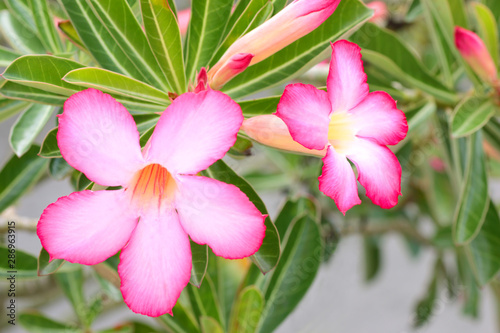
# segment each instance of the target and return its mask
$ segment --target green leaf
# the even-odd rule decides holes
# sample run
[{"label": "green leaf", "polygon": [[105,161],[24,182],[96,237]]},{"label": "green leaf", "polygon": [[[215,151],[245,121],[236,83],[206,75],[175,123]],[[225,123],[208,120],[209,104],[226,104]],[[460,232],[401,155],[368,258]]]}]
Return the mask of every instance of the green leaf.
[{"label": "green leaf", "polygon": [[63,52],[63,45],[56,30],[55,25],[54,19],[51,14],[48,7],[47,2],[49,0],[31,0],[29,1],[35,22],[40,37],[42,42],[46,49],[54,53],[59,53]]},{"label": "green leaf", "polygon": [[215,318],[211,318],[213,317],[202,316],[200,320],[201,328],[203,333],[222,333],[224,332],[222,328]]},{"label": "green leaf", "polygon": [[0,45],[0,67],[5,67],[9,66],[12,61],[21,56],[21,54],[10,49],[4,47]]},{"label": "green leaf", "polygon": [[438,275],[436,270],[429,285],[425,295],[418,303],[415,310],[415,316],[413,326],[417,328],[421,327],[426,323],[432,318],[435,308],[437,295],[438,295]]},{"label": "green leaf", "polygon": [[335,12],[319,27],[309,34],[299,39],[270,57],[250,67],[229,82],[224,86],[223,91],[234,98],[239,98],[276,85],[287,83],[293,78],[298,76],[325,58],[329,51],[331,42],[336,40],[367,19],[371,16],[371,10],[366,7],[358,0],[342,0]]},{"label": "green leaf", "polygon": [[196,287],[200,288],[204,277],[207,270],[208,260],[208,249],[207,245],[200,245],[192,241],[191,242],[192,266],[190,283]]},{"label": "green leaf", "polygon": [[496,276],[500,269],[500,251],[497,250],[500,248],[500,219],[494,204],[490,201],[488,211],[481,229],[475,238],[466,247],[467,253],[476,278],[480,286],[484,286],[492,279]]},{"label": "green leaf", "polygon": [[478,29],[478,33],[481,38],[484,42],[498,69],[499,61],[499,51],[498,38],[499,40],[498,27],[497,22],[498,18],[495,19],[494,15],[489,8],[482,4],[475,2],[472,5],[474,15],[476,19]]},{"label": "green leaf", "polygon": [[191,10],[191,18],[186,41],[186,51],[185,55],[186,61],[186,75],[188,80],[195,78],[195,73],[203,67],[208,66],[210,60],[216,50],[229,17],[233,1],[223,0],[193,0]]},{"label": "green leaf", "polygon": [[[84,66],[74,61],[63,58],[47,55],[28,55],[19,58],[13,62],[11,64],[2,75],[6,79],[10,81],[52,93],[69,96],[82,89],[77,86],[67,83],[61,79],[70,71]],[[0,92],[4,89],[4,86]]]},{"label": "green leaf", "polygon": [[322,258],[323,247],[319,228],[316,222],[308,216],[304,216],[295,222],[293,226],[287,233],[287,241],[282,253],[281,259],[273,273],[265,291],[265,299],[266,301],[259,326],[258,332],[272,332],[291,312],[295,308],[311,285],[319,268]]},{"label": "green leaf", "polygon": [[414,53],[404,41],[394,33],[379,27],[372,23],[368,23],[351,36],[351,40],[362,47],[363,59],[371,63],[379,69],[392,75],[405,83],[415,87],[433,96],[439,100],[448,103],[456,103],[458,99],[457,95],[447,88],[444,84],[433,77]]},{"label": "green leaf", "polygon": [[451,124],[452,133],[454,137],[461,137],[469,135],[481,129],[490,119],[496,113],[496,108],[490,98],[486,97],[476,97],[472,96],[463,100],[455,109],[452,117]]},{"label": "green leaf", "polygon": [[80,86],[95,88],[104,92],[116,95],[122,95],[126,97],[133,98],[148,103],[153,103],[161,105],[165,108],[171,103],[168,94],[143,82],[128,77],[121,74],[98,68],[85,67],[68,72],[63,78],[64,81]]},{"label": "green leaf", "polygon": [[281,96],[269,96],[271,97],[259,98],[261,99],[247,100],[238,102],[242,110],[244,116],[248,118],[260,115],[269,114],[276,112],[278,103],[279,103]]},{"label": "green leaf", "polygon": [[29,28],[8,11],[0,11],[0,30],[8,45],[17,51],[23,54],[44,54],[45,50],[37,35]]},{"label": "green leaf", "polygon": [[254,286],[250,286],[241,291],[235,304],[232,311],[229,329],[229,333],[252,333],[256,332],[257,325],[262,313],[264,303],[263,296],[260,290]]},{"label": "green leaf", "polygon": [[67,324],[63,323],[57,322],[44,316],[41,314],[34,312],[30,313],[24,313],[19,316],[19,321],[22,326],[29,332],[36,333],[83,333],[83,331],[77,328]]},{"label": "green leaf", "polygon": [[83,272],[80,266],[76,269],[65,271],[59,271],[54,275],[61,288],[66,296],[70,301],[75,312],[81,323],[87,326],[89,325],[89,315],[88,306],[85,299],[83,292],[83,285],[84,281]]},{"label": "green leaf", "polygon": [[408,10],[405,17],[405,21],[408,22],[413,22],[423,13],[423,9],[420,0],[413,0],[411,4],[408,8]]},{"label": "green leaf", "polygon": [[11,129],[9,138],[9,142],[15,154],[20,157],[27,152],[33,142],[50,118],[54,110],[54,106],[39,104],[34,104],[20,116],[14,124]]},{"label": "green leaf", "polygon": [[209,275],[206,275],[204,281],[199,288],[196,287],[190,284],[186,287],[193,312],[200,322],[200,326],[203,327],[200,319],[204,316],[211,317],[217,320],[218,323],[222,323],[222,312],[220,308],[219,301],[217,298],[217,293],[214,285]]},{"label": "green leaf", "polygon": [[184,62],[181,36],[177,20],[168,3],[164,0],[140,0],[144,26],[147,39],[157,61],[174,92],[180,94],[186,92],[186,78],[184,68]]},{"label": "green leaf", "polygon": [[125,0],[86,0],[90,4],[116,43],[122,50],[141,74],[141,78],[135,77],[138,79],[166,91],[170,89],[165,77],[162,72],[150,47],[147,39],[139,23],[132,12],[130,7]]},{"label": "green leaf", "polygon": [[54,158],[50,160],[49,165],[49,172],[52,177],[57,180],[61,180],[70,174],[73,170],[73,168],[62,158]]},{"label": "green leaf", "polygon": [[363,239],[364,266],[364,273],[365,281],[369,282],[374,280],[380,270],[381,260],[380,239],[378,237],[368,236],[364,236]]},{"label": "green leaf", "polygon": [[58,128],[57,127],[48,132],[44,139],[41,147],[39,152],[39,156],[45,158],[61,158],[62,156],[59,149],[57,142],[57,132]]},{"label": "green leaf", "polygon": [[86,50],[86,48],[79,36],[71,21],[67,20],[68,21],[63,21],[58,24],[58,27],[63,34],[67,38],[73,43],[80,48],[84,50]]},{"label": "green leaf", "polygon": [[37,259],[33,256],[17,248],[16,240],[19,236],[14,228],[8,230],[14,230],[14,233],[8,232],[6,238],[7,241],[5,245],[0,245],[0,276],[4,282],[6,277],[8,279],[14,274],[16,278],[30,278],[37,277]]},{"label": "green leaf", "polygon": [[21,24],[27,28],[30,32],[35,33],[37,29],[33,15],[30,6],[29,0],[5,0],[5,4],[9,11]]},{"label": "green leaf", "polygon": [[11,205],[33,186],[45,172],[48,161],[37,156],[39,150],[39,146],[33,145],[28,151],[27,153],[20,158],[13,156],[4,166],[0,173],[0,213]]},{"label": "green leaf", "polygon": [[54,259],[50,262],[50,257],[48,252],[42,247],[37,262],[37,275],[39,276],[43,276],[52,274],[57,272],[62,265],[66,262],[62,259]]},{"label": "green leaf", "polygon": [[16,100],[4,99],[0,98],[0,122],[1,122],[7,119],[25,109],[30,106],[30,103],[22,101]]},{"label": "green leaf", "polygon": [[[197,333],[201,332],[197,321],[193,316],[193,312],[185,306],[178,300],[172,311],[174,315],[173,317],[168,314],[158,317],[159,321],[165,326],[173,332],[180,333]],[[191,286],[187,286],[185,291]]]},{"label": "green leaf", "polygon": [[456,26],[459,26],[468,29],[468,21],[467,14],[464,1],[460,0],[448,0],[449,5],[451,12],[453,16],[453,21]]},{"label": "green leaf", "polygon": [[19,84],[14,82],[8,81],[0,88],[0,95],[9,98],[36,103],[40,103],[53,105],[58,106],[62,106],[67,98],[67,96],[60,95],[39,89]]},{"label": "green leaf", "polygon": [[[275,267],[278,262],[280,255],[280,242],[278,233],[275,226],[268,215],[265,221],[266,231],[263,243],[257,253],[254,254],[251,258],[252,260],[264,274],[268,272]],[[267,215],[267,210],[263,202],[252,187],[241,177],[239,176],[220,159],[207,169],[206,172],[210,177],[226,183],[235,185],[245,194],[261,213]]]}]

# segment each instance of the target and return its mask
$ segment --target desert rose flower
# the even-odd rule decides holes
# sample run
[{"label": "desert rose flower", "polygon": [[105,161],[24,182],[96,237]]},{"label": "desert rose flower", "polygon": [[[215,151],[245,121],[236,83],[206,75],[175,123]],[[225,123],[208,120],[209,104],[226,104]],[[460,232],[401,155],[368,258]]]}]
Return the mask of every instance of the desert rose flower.
[{"label": "desert rose flower", "polygon": [[489,52],[481,38],[473,32],[460,27],[455,27],[455,45],[465,60],[481,79],[493,85],[497,85],[498,83],[496,66]]},{"label": "desert rose flower", "polygon": [[248,33],[239,39],[228,49],[217,63],[209,70],[208,74],[210,83],[216,76],[225,77],[227,76],[220,71],[227,69],[226,63],[232,59],[236,54],[252,54],[253,56],[249,65],[255,64],[263,60],[282,49],[296,40],[304,36],[312,31],[322,24],[335,10],[340,2],[340,0],[295,0],[266,22]]},{"label": "desert rose flower", "polygon": [[264,217],[237,187],[208,178],[195,175],[222,157],[234,143],[243,118],[240,107],[225,94],[210,89],[197,93],[186,93],[176,98],[160,118],[147,146],[141,151],[138,131],[132,117],[122,105],[110,96],[93,88],[72,95],[65,103],[63,114],[59,117],[58,144],[63,156],[69,164],[81,171],[91,180],[103,186],[123,186],[119,190],[87,191],[76,192],[59,199],[44,210],[37,227],[37,234],[52,259],[58,258],[79,264],[93,265],[101,262],[121,250],[118,270],[121,280],[121,290],[125,302],[134,312],[154,316],[170,313],[182,290],[189,282],[192,264],[189,236],[197,244],[208,244],[216,255],[231,259],[247,257],[255,253],[261,245],[265,232]]},{"label": "desert rose flower", "polygon": [[[395,101],[385,92],[369,92],[361,58],[360,48],[355,44],[342,40],[332,45],[332,55],[327,83],[327,91],[320,90],[311,85],[293,84],[287,86],[279,102],[276,115],[281,118],[288,128],[291,138],[309,151],[311,155],[323,156],[324,165],[322,174],[319,178],[319,187],[322,192],[332,198],[341,212],[344,213],[355,205],[360,204],[355,175],[348,160],[352,161],[357,168],[359,182],[365,187],[367,196],[376,204],[384,208],[391,208],[397,204],[401,186],[401,167],[396,157],[386,146],[396,144],[406,136],[408,128],[404,113],[397,109]],[[294,148],[284,136],[283,129],[272,116],[259,116],[245,121],[243,128],[248,135],[256,140],[267,137],[264,143],[274,147],[304,153],[304,151]],[[278,136],[263,135],[272,132],[273,128],[279,128]]]}]

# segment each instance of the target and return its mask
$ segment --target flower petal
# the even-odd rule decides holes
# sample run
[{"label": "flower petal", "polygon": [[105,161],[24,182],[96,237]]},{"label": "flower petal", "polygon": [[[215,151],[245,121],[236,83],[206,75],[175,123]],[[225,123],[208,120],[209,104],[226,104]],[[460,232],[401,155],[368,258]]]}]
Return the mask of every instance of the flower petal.
[{"label": "flower petal", "polygon": [[173,210],[167,210],[160,215],[152,211],[148,212],[146,216],[142,216],[137,227],[132,236],[130,241],[120,254],[120,263],[118,267],[118,272],[121,279],[121,290],[125,302],[133,312],[155,317],[168,313],[172,315],[172,310],[182,290],[189,283],[192,262],[189,238],[180,225],[177,213]]},{"label": "flower petal", "polygon": [[326,153],[326,149],[320,150],[309,149],[295,141],[293,139],[286,124],[278,117],[274,115],[261,115],[244,120],[242,127],[242,130],[252,139],[262,144],[275,148],[298,153],[324,157]]},{"label": "flower petal", "polygon": [[179,188],[175,203],[180,219],[183,228],[196,243],[203,244],[208,244],[215,254],[230,259],[237,259],[249,256],[255,253],[261,245],[265,234],[264,217],[259,211],[249,200],[246,195],[236,187],[210,178],[195,176],[180,176],[178,182]]},{"label": "flower petal", "polygon": [[394,145],[405,138],[408,131],[408,127],[405,115],[401,110],[397,109],[396,103],[388,93],[380,91],[369,93],[363,101],[350,111],[354,116],[355,120],[355,125],[358,130],[356,135],[359,137],[371,138],[381,145]]},{"label": "flower petal", "polygon": [[123,189],[114,191],[89,191],[75,192],[67,196],[59,198],[56,202],[48,206],[42,214],[37,227],[37,233],[43,246],[48,252],[51,259],[64,259],[71,262],[89,265],[93,265],[101,262],[118,252],[127,242],[136,226],[138,217],[130,210]]},{"label": "flower petal", "polygon": [[367,139],[359,139],[347,157],[354,162],[358,171],[358,181],[365,187],[367,196],[377,205],[383,208],[392,208],[397,204],[399,195],[401,195],[401,178],[402,172],[400,164],[397,158],[391,150]]},{"label": "flower petal", "polygon": [[340,40],[332,45],[332,54],[329,74],[327,80],[327,89],[333,112],[340,111],[348,111],[358,104],[368,95],[369,89],[367,82],[367,77],[364,71],[363,64],[361,57],[360,46],[345,40]]},{"label": "flower petal", "polygon": [[329,116],[331,112],[331,106],[326,92],[318,89],[311,85],[307,85],[298,83],[300,84],[291,84],[286,87],[278,105],[276,115],[282,119],[286,124],[294,140],[298,142],[307,148],[311,149],[322,150],[328,142],[328,134]]},{"label": "flower petal", "polygon": [[226,95],[220,92],[209,89],[198,93],[186,93],[178,97],[174,101],[161,116],[151,138],[151,143],[148,153],[148,158],[151,162],[162,164],[172,173],[194,174],[206,168],[216,161],[223,157],[236,140],[237,133],[243,121],[243,117],[240,106]]},{"label": "flower petal", "polygon": [[126,185],[143,163],[139,141],[139,135],[135,122],[124,106],[109,95],[91,88],[73,95],[64,103],[64,112],[59,118],[59,127],[57,137],[59,147],[65,160],[76,169],[82,172],[91,180],[101,185],[108,186]]},{"label": "flower petal", "polygon": [[358,194],[357,184],[354,173],[349,162],[344,155],[338,154],[331,145],[327,151],[327,153],[323,160],[324,165],[322,170],[322,174],[319,178],[319,189],[326,195],[333,199],[339,210],[345,215],[346,211],[353,207],[353,206],[361,203]]}]

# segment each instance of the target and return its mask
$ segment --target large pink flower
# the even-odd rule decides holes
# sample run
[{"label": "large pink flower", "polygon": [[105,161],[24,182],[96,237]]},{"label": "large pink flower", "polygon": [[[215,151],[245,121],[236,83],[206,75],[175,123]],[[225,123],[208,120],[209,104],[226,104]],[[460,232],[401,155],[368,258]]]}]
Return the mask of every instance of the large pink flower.
[{"label": "large pink flower", "polygon": [[45,209],[38,224],[37,234],[52,259],[57,258],[80,264],[92,265],[102,262],[122,249],[118,269],[121,280],[121,289],[125,302],[134,312],[154,316],[170,313],[182,290],[189,282],[191,270],[191,255],[189,237],[198,244],[208,244],[216,255],[231,259],[246,257],[255,253],[262,243],[265,231],[264,217],[237,187],[208,178],[195,175],[222,157],[234,143],[243,118],[240,107],[225,94],[210,89],[199,93],[186,93],[177,98],[161,116],[150,140],[142,152],[137,129],[132,117],[122,105],[110,96],[94,89],[89,89],[73,95],[65,102],[63,115],[59,118],[58,143],[63,156],[70,165],[83,172],[91,180],[103,186],[122,186],[122,189],[110,191],[82,191],[60,198]]},{"label": "large pink flower", "polygon": [[360,48],[355,44],[342,40],[332,45],[332,55],[327,83],[327,91],[320,90],[311,85],[297,84],[287,85],[278,106],[276,115],[285,122],[293,139],[308,149],[319,150],[327,149],[322,174],[319,178],[319,186],[321,191],[333,199],[340,211],[344,213],[353,206],[361,202],[358,196],[356,178],[348,159],[354,163],[357,169],[359,182],[365,187],[367,196],[376,204],[384,208],[390,208],[396,205],[400,194],[401,180],[401,167],[396,157],[386,146],[396,144],[405,137],[408,129],[404,113],[397,109],[395,101],[385,92],[369,92],[361,58]]}]

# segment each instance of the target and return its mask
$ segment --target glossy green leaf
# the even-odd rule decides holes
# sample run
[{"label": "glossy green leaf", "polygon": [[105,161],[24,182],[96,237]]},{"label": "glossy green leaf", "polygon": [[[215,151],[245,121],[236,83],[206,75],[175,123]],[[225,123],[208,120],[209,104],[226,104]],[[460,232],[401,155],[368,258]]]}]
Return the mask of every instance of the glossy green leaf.
[{"label": "glossy green leaf", "polygon": [[68,21],[63,21],[58,24],[58,27],[63,34],[68,39],[74,44],[82,49],[86,50],[86,48],[79,36],[71,21],[67,20]]},{"label": "glossy green leaf", "polygon": [[9,142],[15,154],[20,157],[27,152],[33,142],[50,118],[54,110],[54,106],[39,104],[33,104],[30,108],[25,111],[17,120],[12,127],[10,133]]},{"label": "glossy green leaf", "polygon": [[217,293],[214,284],[209,275],[207,275],[204,280],[200,287],[198,288],[190,284],[186,287],[193,312],[193,313],[200,321],[200,326],[202,326],[201,319],[203,316],[215,318],[218,323],[222,323],[222,314],[217,296]]},{"label": "glossy green leaf", "polygon": [[312,220],[316,219],[318,209],[315,204],[311,199],[302,197],[295,200],[288,200],[282,208],[278,216],[275,221],[275,224],[282,242],[282,246],[286,246],[286,235],[290,227],[293,226],[296,221],[304,216],[308,215]]},{"label": "glossy green leaf", "polygon": [[21,56],[21,54],[17,52],[2,46],[0,46],[0,67],[6,67],[10,65],[10,63],[16,59]]},{"label": "glossy green leaf", "polygon": [[486,285],[490,280],[496,276],[500,269],[500,251],[497,250],[500,248],[500,219],[494,204],[491,202],[481,230],[474,239],[466,247],[469,259],[473,268],[476,278],[480,286]]},{"label": "glossy green leaf", "polygon": [[[280,255],[280,242],[278,233],[275,226],[268,216],[265,221],[266,229],[265,237],[259,251],[252,256],[252,260],[264,274],[268,272],[275,267],[278,262]],[[206,170],[207,175],[220,181],[237,186],[243,193],[245,193],[261,213],[267,215],[267,210],[263,202],[252,187],[241,177],[239,176],[220,159]]]},{"label": "glossy green leaf", "polygon": [[463,296],[464,302],[463,309],[463,313],[473,318],[478,318],[478,310],[481,293],[477,283],[472,269],[465,252],[462,248],[458,248],[456,253],[457,259],[457,266],[459,275],[462,283],[464,287],[463,290]]},{"label": "glossy green leaf", "polygon": [[0,14],[0,29],[8,45],[9,45],[14,49],[23,54],[45,54],[45,49],[34,31],[29,28],[8,11],[2,11]]},{"label": "glossy green leaf", "polygon": [[[193,312],[188,308],[183,305],[181,301],[177,301],[177,302],[172,311],[174,315],[173,317],[168,314],[158,317],[159,321],[171,331],[178,333],[200,333],[201,331],[199,325],[197,321],[193,316]],[[190,286],[186,287],[190,289]]]},{"label": "glossy green leaf", "polygon": [[40,103],[53,105],[58,106],[62,106],[67,97],[62,95],[53,93],[43,90],[31,87],[14,82],[8,81],[0,87],[0,95],[9,98],[36,103]]},{"label": "glossy green leaf", "polygon": [[1,122],[22,111],[23,110],[27,109],[30,105],[30,103],[22,101],[17,100],[13,100],[0,98],[0,122]]},{"label": "glossy green leaf", "polygon": [[11,14],[24,26],[33,33],[37,33],[37,28],[33,14],[30,7],[31,6],[29,0],[5,0],[6,6]]},{"label": "glossy green leaf", "polygon": [[47,55],[28,55],[19,58],[8,67],[2,75],[6,79],[10,81],[52,93],[68,96],[83,89],[61,80],[67,73],[75,69],[84,67],[83,65],[68,59]]},{"label": "glossy green leaf", "polygon": [[358,0],[343,0],[331,17],[326,20],[322,25],[312,32],[296,41],[270,57],[248,68],[242,73],[233,79],[224,86],[223,91],[234,98],[239,98],[273,86],[286,83],[304,72],[327,57],[330,47],[330,43],[338,39],[360,24],[371,16],[371,11]]},{"label": "glossy green leaf", "polygon": [[496,108],[490,98],[486,97],[475,97],[473,96],[466,99],[457,106],[453,114],[451,122],[451,129],[454,137],[461,137],[469,135],[481,129],[490,119],[496,113]]},{"label": "glossy green leaf", "polygon": [[260,290],[254,286],[250,286],[241,291],[235,304],[232,311],[229,329],[229,333],[252,333],[256,332],[257,326],[263,310],[264,302],[263,296]]},{"label": "glossy green leaf", "polygon": [[98,68],[87,67],[71,71],[64,76],[63,80],[69,83],[85,87],[91,87],[102,91],[108,93],[116,95],[122,95],[127,97],[137,99],[149,103],[153,103],[161,105],[165,108],[170,104],[170,99],[167,93],[135,79],[125,76],[121,74]]},{"label": "glossy green leaf", "polygon": [[48,318],[41,314],[34,312],[30,313],[23,313],[19,315],[19,322],[28,332],[37,333],[84,333],[83,330],[77,328],[71,325],[64,323],[58,322]]},{"label": "glossy green leaf", "polygon": [[201,328],[202,332],[205,333],[222,333],[224,332],[221,326],[217,321],[217,320],[211,317],[203,316],[202,316],[200,320]]},{"label": "glossy green leaf", "polygon": [[186,92],[186,78],[184,68],[184,62],[181,36],[177,20],[168,3],[164,0],[141,0],[140,3],[146,36],[157,61],[174,92],[180,94]]},{"label": "glossy green leaf", "polygon": [[29,1],[38,33],[45,48],[53,53],[61,53],[63,50],[63,45],[55,27],[54,19],[49,10],[47,2],[49,0],[31,0]]},{"label": "glossy green leaf", "polygon": [[61,158],[62,156],[59,149],[57,142],[57,132],[58,128],[57,127],[48,132],[43,141],[42,145],[40,149],[39,154],[40,157],[49,158]]},{"label": "glossy green leaf", "polygon": [[14,156],[5,164],[0,172],[0,212],[1,212],[11,205],[33,186],[46,171],[46,168],[48,161],[37,156],[39,150],[39,146],[34,145],[20,158]]},{"label": "glossy green leaf", "polygon": [[276,112],[278,103],[279,103],[281,96],[269,96],[271,97],[266,97],[258,99],[251,100],[247,100],[238,102],[242,110],[244,116],[249,118],[260,115],[269,114]]},{"label": "glossy green leaf", "polygon": [[185,55],[186,63],[186,75],[188,80],[195,78],[195,73],[199,71],[202,67],[208,66],[209,62],[219,43],[230,13],[234,1],[222,0],[193,0],[191,8],[191,17],[186,42],[186,51]]},{"label": "glossy green leaf", "polygon": [[296,221],[292,228],[287,232],[287,241],[282,253],[280,261],[274,271],[265,291],[265,305],[259,325],[258,332],[272,332],[294,309],[303,297],[311,285],[319,268],[322,258],[323,247],[318,225],[310,216],[305,216]]},{"label": "glossy green leaf", "polygon": [[291,0],[272,0],[272,2],[274,6],[274,14],[275,14],[282,10]]},{"label": "glossy green leaf", "polygon": [[39,276],[43,276],[52,274],[58,271],[61,266],[66,262],[62,259],[53,259],[53,260],[49,262],[50,258],[49,254],[42,246],[37,262],[37,275]]},{"label": "glossy green leaf", "polygon": [[[13,274],[17,278],[32,278],[37,276],[37,259],[33,256],[21,250],[16,247],[16,240],[19,236],[18,232],[12,233],[8,232],[6,238],[6,242],[4,245],[0,245],[0,276],[4,282],[6,277],[8,282],[13,282],[8,280]],[[9,249],[9,245],[15,246]],[[16,229],[9,229],[12,230]]]},{"label": "glossy green leaf", "polygon": [[407,84],[415,87],[433,96],[437,99],[449,103],[456,103],[459,98],[442,83],[432,76],[410,48],[401,38],[388,30],[383,29],[371,23],[367,23],[352,36],[351,40],[362,47],[363,60],[370,62],[381,70],[390,74]]},{"label": "glossy green leaf", "polygon": [[499,42],[498,23],[497,25],[498,18],[495,18],[493,14],[490,9],[486,6],[477,2],[472,4],[473,11],[477,24],[478,29],[478,33],[481,38],[484,42],[489,51],[489,52],[498,68],[499,62]]},{"label": "glossy green leaf", "polygon": [[201,285],[204,277],[207,270],[208,260],[208,249],[207,245],[200,245],[192,241],[191,242],[192,266],[190,283],[195,286],[199,288]]},{"label": "glossy green leaf", "polygon": [[134,16],[128,3],[124,0],[86,0],[90,4],[101,20],[113,39],[141,74],[141,78],[136,78],[166,91],[170,89],[165,77],[162,72],[150,47],[147,39],[139,23]]}]

